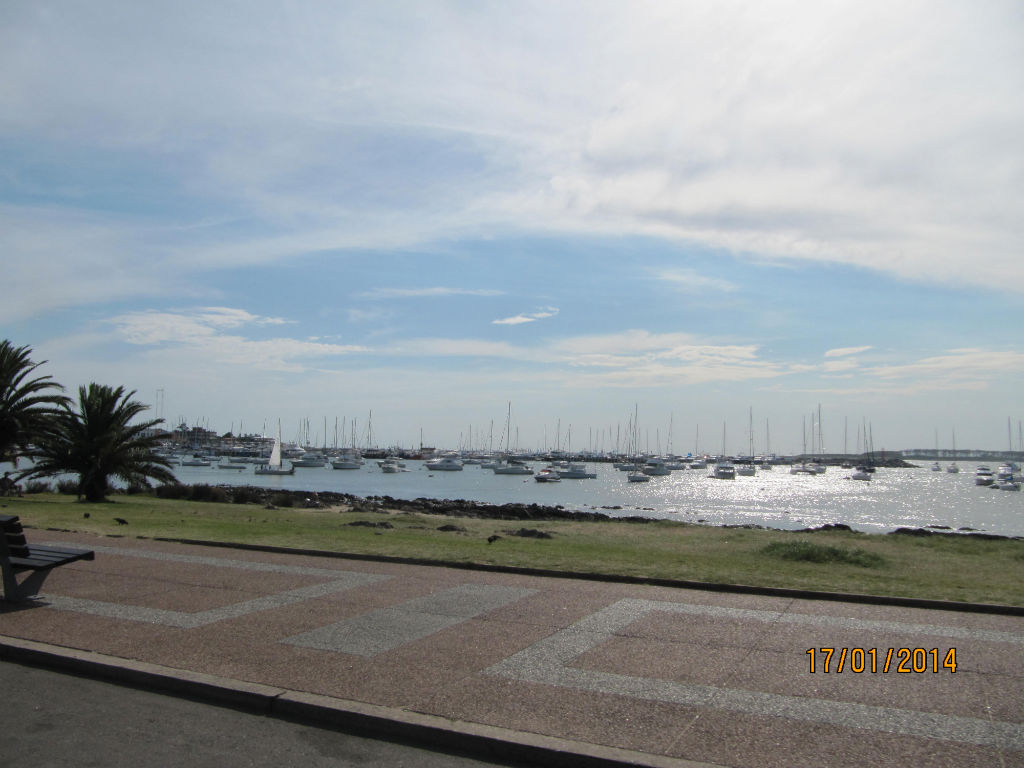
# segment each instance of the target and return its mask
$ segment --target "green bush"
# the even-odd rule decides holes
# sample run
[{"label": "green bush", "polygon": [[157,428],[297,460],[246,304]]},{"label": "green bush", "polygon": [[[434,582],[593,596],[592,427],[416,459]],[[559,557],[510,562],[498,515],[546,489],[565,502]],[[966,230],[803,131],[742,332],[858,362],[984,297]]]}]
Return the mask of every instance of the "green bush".
[{"label": "green bush", "polygon": [[29,494],[48,493],[52,491],[51,486],[48,482],[36,480],[33,480],[26,483],[24,488],[24,492]]},{"label": "green bush", "polygon": [[292,497],[290,494],[278,493],[271,498],[271,504],[276,507],[292,507],[294,502]]},{"label": "green bush", "polygon": [[158,498],[171,499],[182,499],[187,498],[190,494],[190,487],[179,483],[161,485],[157,487],[155,493]]},{"label": "green bush", "polygon": [[229,499],[227,492],[222,488],[205,484],[196,484],[191,487],[191,492],[189,497],[192,501],[226,503]]},{"label": "green bush", "polygon": [[260,501],[260,497],[259,493],[248,487],[237,487],[232,490],[231,497],[232,503],[241,504],[255,503]]},{"label": "green bush", "polygon": [[66,495],[78,495],[79,491],[79,484],[77,480],[65,479],[57,482],[56,487],[58,493]]},{"label": "green bush", "polygon": [[771,556],[793,561],[799,561],[823,564],[833,563],[846,564],[869,568],[876,568],[885,565],[885,559],[878,555],[861,549],[848,549],[805,541],[792,541],[788,542],[772,542],[761,549],[762,553]]}]

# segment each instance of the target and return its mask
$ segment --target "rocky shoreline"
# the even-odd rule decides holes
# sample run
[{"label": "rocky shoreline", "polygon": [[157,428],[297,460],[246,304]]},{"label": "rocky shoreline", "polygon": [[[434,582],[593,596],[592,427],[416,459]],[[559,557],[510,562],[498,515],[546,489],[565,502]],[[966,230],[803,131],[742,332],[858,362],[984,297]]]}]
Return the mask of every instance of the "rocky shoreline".
[{"label": "rocky shoreline", "polygon": [[[400,499],[385,495],[362,497],[347,493],[286,490],[225,485],[215,487],[217,497],[204,500],[243,503],[259,503],[268,508],[294,507],[311,509],[344,506],[358,512],[383,514],[395,512],[404,512],[457,517],[504,520],[532,520],[613,521],[632,523],[654,523],[664,519],[635,515],[614,517],[599,511],[588,512],[568,509],[561,505],[523,504],[519,503],[491,504],[461,499],[438,499],[432,498]],[[898,528],[884,535],[939,536],[953,536],[1000,540],[1021,538],[965,529],[954,530],[944,526],[930,526],[926,528]],[[838,531],[858,533],[844,523],[833,523],[814,528],[806,528],[788,532],[803,533]],[[724,528],[741,528],[763,530],[778,530],[755,524],[720,526]],[[600,508],[609,511],[620,511],[620,506]],[[192,486],[205,488],[209,490],[210,486]]]}]

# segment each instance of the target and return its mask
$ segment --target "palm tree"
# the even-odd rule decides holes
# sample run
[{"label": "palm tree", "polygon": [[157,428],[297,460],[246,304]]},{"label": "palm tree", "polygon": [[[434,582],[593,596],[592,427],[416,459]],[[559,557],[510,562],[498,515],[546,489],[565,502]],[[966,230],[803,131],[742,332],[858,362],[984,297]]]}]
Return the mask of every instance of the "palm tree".
[{"label": "palm tree", "polygon": [[109,488],[108,479],[113,475],[128,484],[148,484],[148,479],[171,483],[176,480],[168,461],[155,453],[160,438],[150,430],[164,420],[158,419],[132,424],[132,420],[149,407],[133,400],[134,391],[126,394],[123,387],[92,384],[80,387],[77,411],[68,404],[50,420],[48,428],[32,455],[36,460],[35,467],[22,476],[49,476],[66,473],[78,474],[79,478],[78,493],[89,502],[104,501]]},{"label": "palm tree", "polygon": [[17,459],[40,433],[46,420],[58,413],[58,409],[69,402],[67,398],[58,392],[64,389],[49,376],[33,376],[36,369],[47,361],[35,363],[30,359],[31,350],[28,346],[14,347],[10,340],[5,339],[0,342],[0,461],[10,461],[16,463]]}]

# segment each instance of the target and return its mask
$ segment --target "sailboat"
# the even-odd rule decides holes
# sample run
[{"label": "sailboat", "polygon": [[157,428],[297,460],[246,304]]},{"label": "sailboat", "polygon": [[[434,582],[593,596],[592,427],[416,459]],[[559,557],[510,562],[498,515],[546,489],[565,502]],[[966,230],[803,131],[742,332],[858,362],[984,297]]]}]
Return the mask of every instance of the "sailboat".
[{"label": "sailboat", "polygon": [[736,470],[734,465],[726,454],[726,426],[723,421],[722,455],[718,457],[715,467],[709,477],[717,479],[734,479],[736,476]]},{"label": "sailboat", "polygon": [[953,460],[946,468],[946,473],[959,473],[960,470],[955,460],[956,452],[955,434],[955,430],[953,430],[952,435],[952,442]]},{"label": "sailboat", "polygon": [[638,423],[638,407],[635,403],[635,410],[633,420],[633,455],[634,461],[633,468],[627,471],[627,480],[631,483],[644,483],[650,481],[650,475],[644,473],[641,469],[641,464],[639,458],[639,447],[638,442],[639,438]]},{"label": "sailboat", "polygon": [[748,432],[748,448],[747,461],[738,464],[735,468],[736,475],[741,476],[756,476],[756,466],[754,462],[753,445],[752,406],[750,410]]},{"label": "sailboat", "polygon": [[490,467],[495,475],[533,475],[533,469],[528,465],[520,461],[512,459],[510,444],[511,420],[511,403],[509,400],[505,430],[506,444],[503,458],[496,462]]},{"label": "sailboat", "polygon": [[278,433],[269,459],[267,463],[263,465],[257,465],[254,469],[254,474],[259,475],[293,475],[295,470],[294,466],[289,466],[286,470],[283,465],[281,450],[280,421],[278,427]]}]

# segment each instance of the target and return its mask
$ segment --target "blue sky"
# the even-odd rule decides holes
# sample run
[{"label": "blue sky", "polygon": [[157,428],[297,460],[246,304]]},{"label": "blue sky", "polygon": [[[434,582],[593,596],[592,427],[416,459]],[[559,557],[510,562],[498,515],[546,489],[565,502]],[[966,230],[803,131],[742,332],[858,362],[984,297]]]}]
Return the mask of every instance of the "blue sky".
[{"label": "blue sky", "polygon": [[91,381],[126,385],[171,421],[256,432],[280,419],[287,438],[307,419],[314,437],[332,442],[335,420],[364,434],[371,411],[375,443],[455,445],[499,440],[509,401],[521,447],[555,447],[609,447],[637,409],[644,447],[686,450],[719,450],[745,451],[752,408],[755,450],[800,451],[804,421],[821,406],[825,449],[856,448],[858,426],[870,424],[876,449],[951,445],[1004,448],[1024,416],[1024,140],[1024,8],[1018,2],[482,2],[280,3],[258,2],[41,2],[0,6],[0,241],[4,279],[0,335],[33,347],[49,372],[71,389]]}]

